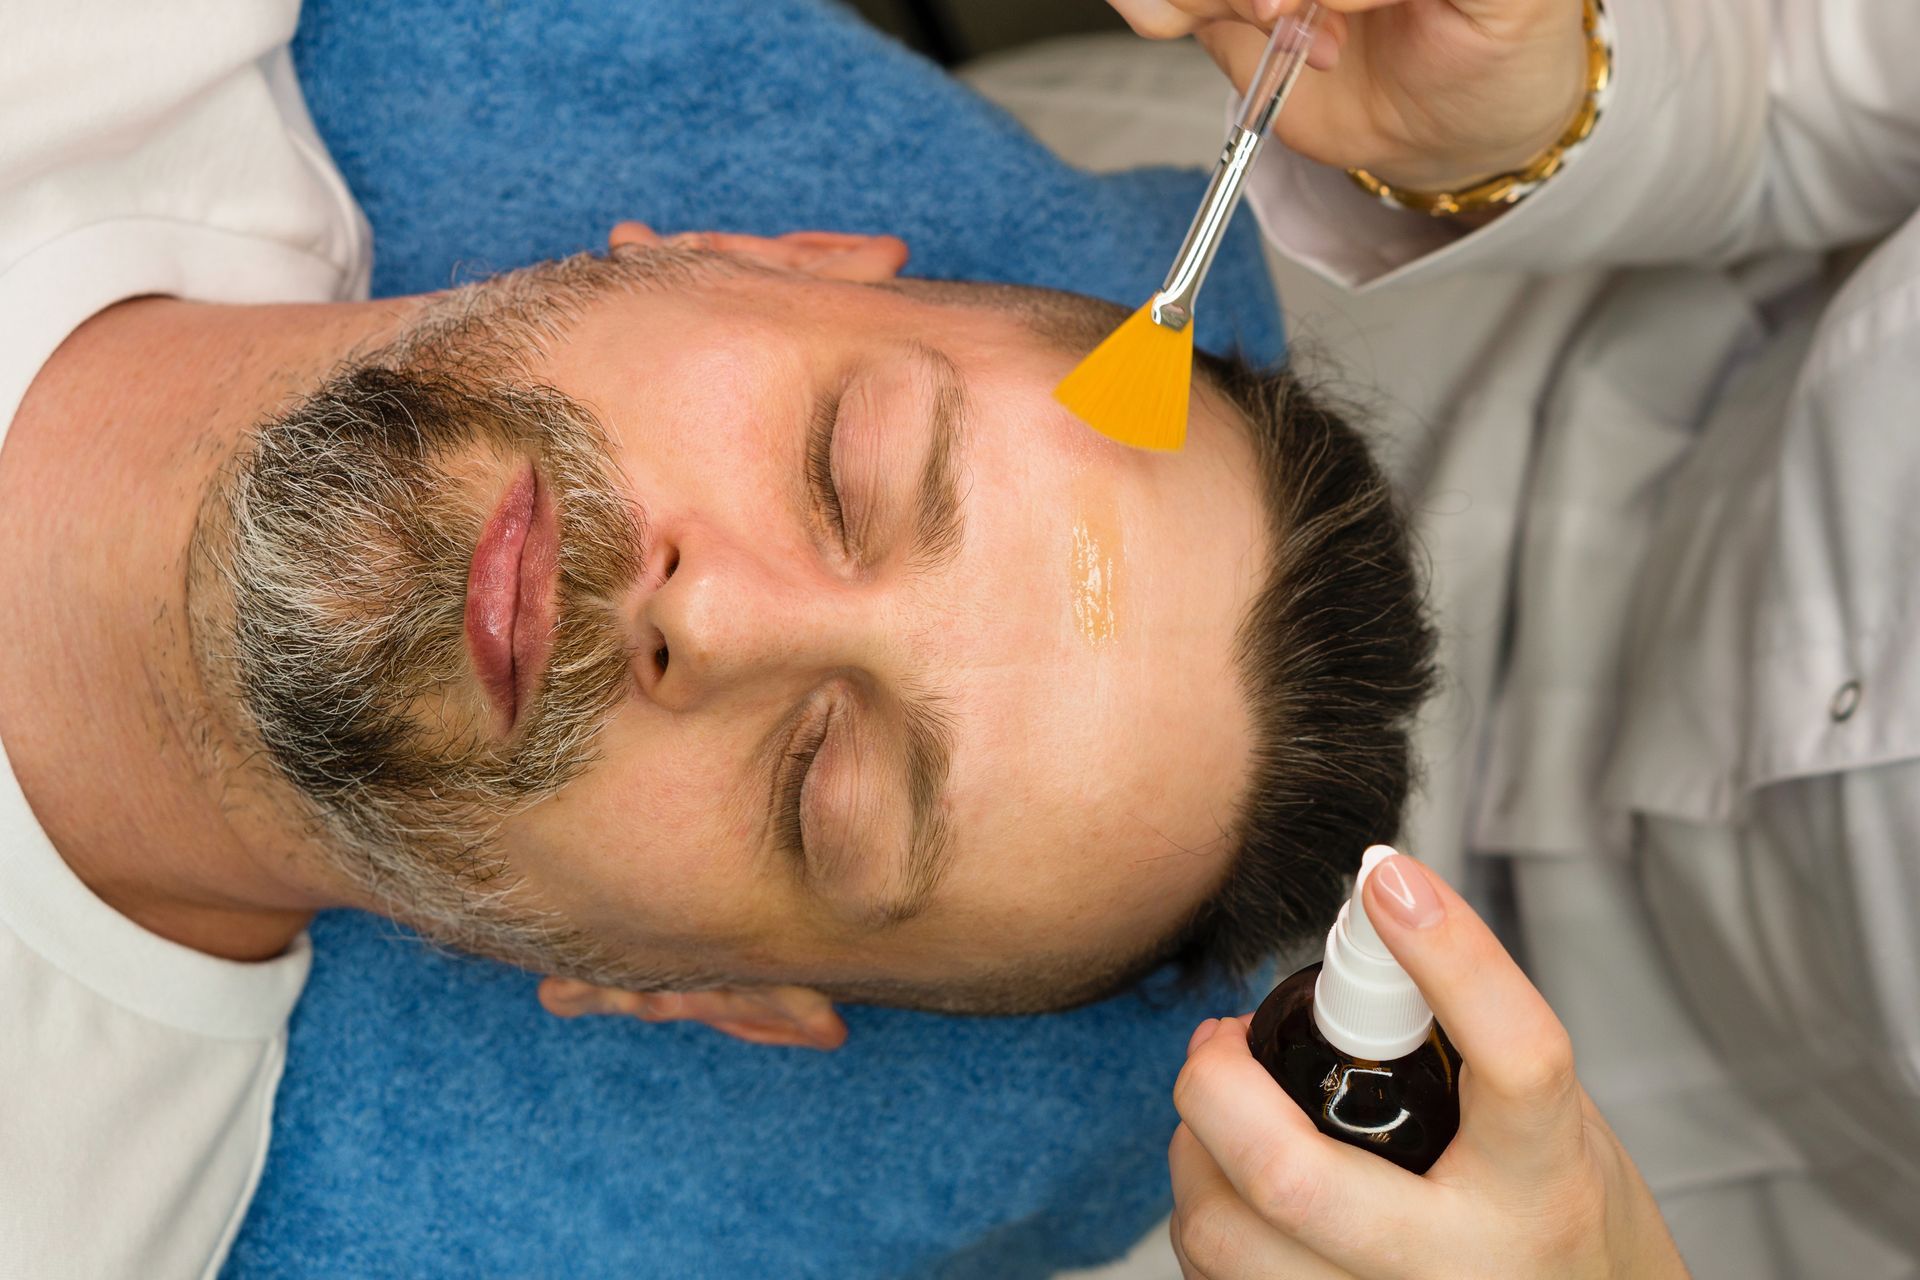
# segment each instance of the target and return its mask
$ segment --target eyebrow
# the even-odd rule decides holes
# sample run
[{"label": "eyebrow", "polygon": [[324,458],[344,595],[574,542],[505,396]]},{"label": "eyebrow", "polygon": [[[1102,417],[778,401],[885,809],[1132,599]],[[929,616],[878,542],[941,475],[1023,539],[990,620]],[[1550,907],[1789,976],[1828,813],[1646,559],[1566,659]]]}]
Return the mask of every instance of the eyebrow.
[{"label": "eyebrow", "polygon": [[942,696],[925,689],[908,689],[902,699],[907,745],[908,792],[911,812],[909,840],[902,891],[879,912],[882,925],[896,925],[923,913],[952,860],[952,829],[942,800],[952,753],[952,728]]},{"label": "eyebrow", "polygon": [[910,562],[919,573],[932,572],[949,565],[960,549],[964,533],[964,520],[959,482],[958,453],[966,432],[968,402],[963,377],[954,362],[944,353],[916,341],[909,346],[933,377],[932,441],[918,486],[918,509]]},{"label": "eyebrow", "polygon": [[[950,767],[954,735],[944,696],[930,686],[909,680],[900,691],[905,733],[910,832],[901,893],[879,912],[883,925],[900,924],[924,911],[950,864],[954,838],[943,799]],[[917,573],[931,573],[951,564],[964,540],[964,515],[958,455],[966,435],[968,401],[963,375],[950,357],[925,343],[913,342],[912,352],[926,367],[934,383],[931,442],[918,484],[918,507],[909,562]]]}]

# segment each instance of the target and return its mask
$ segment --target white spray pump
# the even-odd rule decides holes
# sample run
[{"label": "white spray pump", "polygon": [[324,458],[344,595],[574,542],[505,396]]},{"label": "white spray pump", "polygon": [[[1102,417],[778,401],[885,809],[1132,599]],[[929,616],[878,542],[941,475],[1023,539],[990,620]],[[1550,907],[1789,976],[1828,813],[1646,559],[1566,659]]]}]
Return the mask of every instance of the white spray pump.
[{"label": "white spray pump", "polygon": [[1367,848],[1350,900],[1343,906],[1327,937],[1323,965],[1317,980],[1313,1010],[1316,1026],[1330,1044],[1357,1058],[1384,1061],[1400,1058],[1422,1044],[1433,1024],[1432,1012],[1414,983],[1383,945],[1363,905],[1363,889],[1376,866],[1397,851],[1384,845]]}]

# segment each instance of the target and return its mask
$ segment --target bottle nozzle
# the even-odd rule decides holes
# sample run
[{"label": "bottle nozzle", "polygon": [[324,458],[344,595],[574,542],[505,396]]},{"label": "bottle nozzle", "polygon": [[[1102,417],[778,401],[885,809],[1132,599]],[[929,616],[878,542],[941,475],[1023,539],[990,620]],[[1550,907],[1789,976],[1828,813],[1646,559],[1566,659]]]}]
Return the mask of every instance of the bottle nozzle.
[{"label": "bottle nozzle", "polygon": [[1393,848],[1383,845],[1376,845],[1368,848],[1365,852],[1345,914],[1350,939],[1355,946],[1377,957],[1391,959],[1390,954],[1374,928],[1363,902],[1364,888],[1373,870],[1382,862],[1397,854]]},{"label": "bottle nozzle", "polygon": [[1398,851],[1380,844],[1367,849],[1351,895],[1328,934],[1323,967],[1316,984],[1314,1011],[1315,1023],[1331,1045],[1357,1058],[1384,1062],[1406,1055],[1424,1040],[1432,1023],[1431,1011],[1419,991],[1379,938],[1363,902],[1364,885],[1375,868]]}]

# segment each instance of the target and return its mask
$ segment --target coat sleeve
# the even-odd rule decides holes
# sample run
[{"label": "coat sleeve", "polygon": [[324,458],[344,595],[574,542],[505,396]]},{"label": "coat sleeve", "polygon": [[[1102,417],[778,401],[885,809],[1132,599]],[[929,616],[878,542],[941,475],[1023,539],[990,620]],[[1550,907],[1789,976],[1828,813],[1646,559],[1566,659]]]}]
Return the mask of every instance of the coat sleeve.
[{"label": "coat sleeve", "polygon": [[1609,0],[1615,31],[1615,88],[1593,138],[1559,174],[1510,212],[1475,231],[1382,205],[1354,186],[1343,173],[1274,147],[1250,181],[1249,200],[1269,238],[1280,251],[1348,287],[1364,288],[1414,276],[1473,269],[1552,271],[1602,264],[1724,261],[1771,249],[1832,247],[1869,239],[1903,222],[1920,201],[1920,6],[1908,0]]}]

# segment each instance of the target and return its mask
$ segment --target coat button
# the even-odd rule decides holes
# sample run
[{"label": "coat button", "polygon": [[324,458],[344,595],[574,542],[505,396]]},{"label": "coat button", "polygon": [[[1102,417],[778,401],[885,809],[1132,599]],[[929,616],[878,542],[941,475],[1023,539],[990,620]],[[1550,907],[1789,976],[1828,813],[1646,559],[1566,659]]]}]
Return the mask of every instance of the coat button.
[{"label": "coat button", "polygon": [[1862,683],[1858,680],[1850,680],[1836,691],[1830,703],[1829,712],[1831,720],[1836,723],[1841,723],[1850,719],[1858,709],[1862,694]]}]

